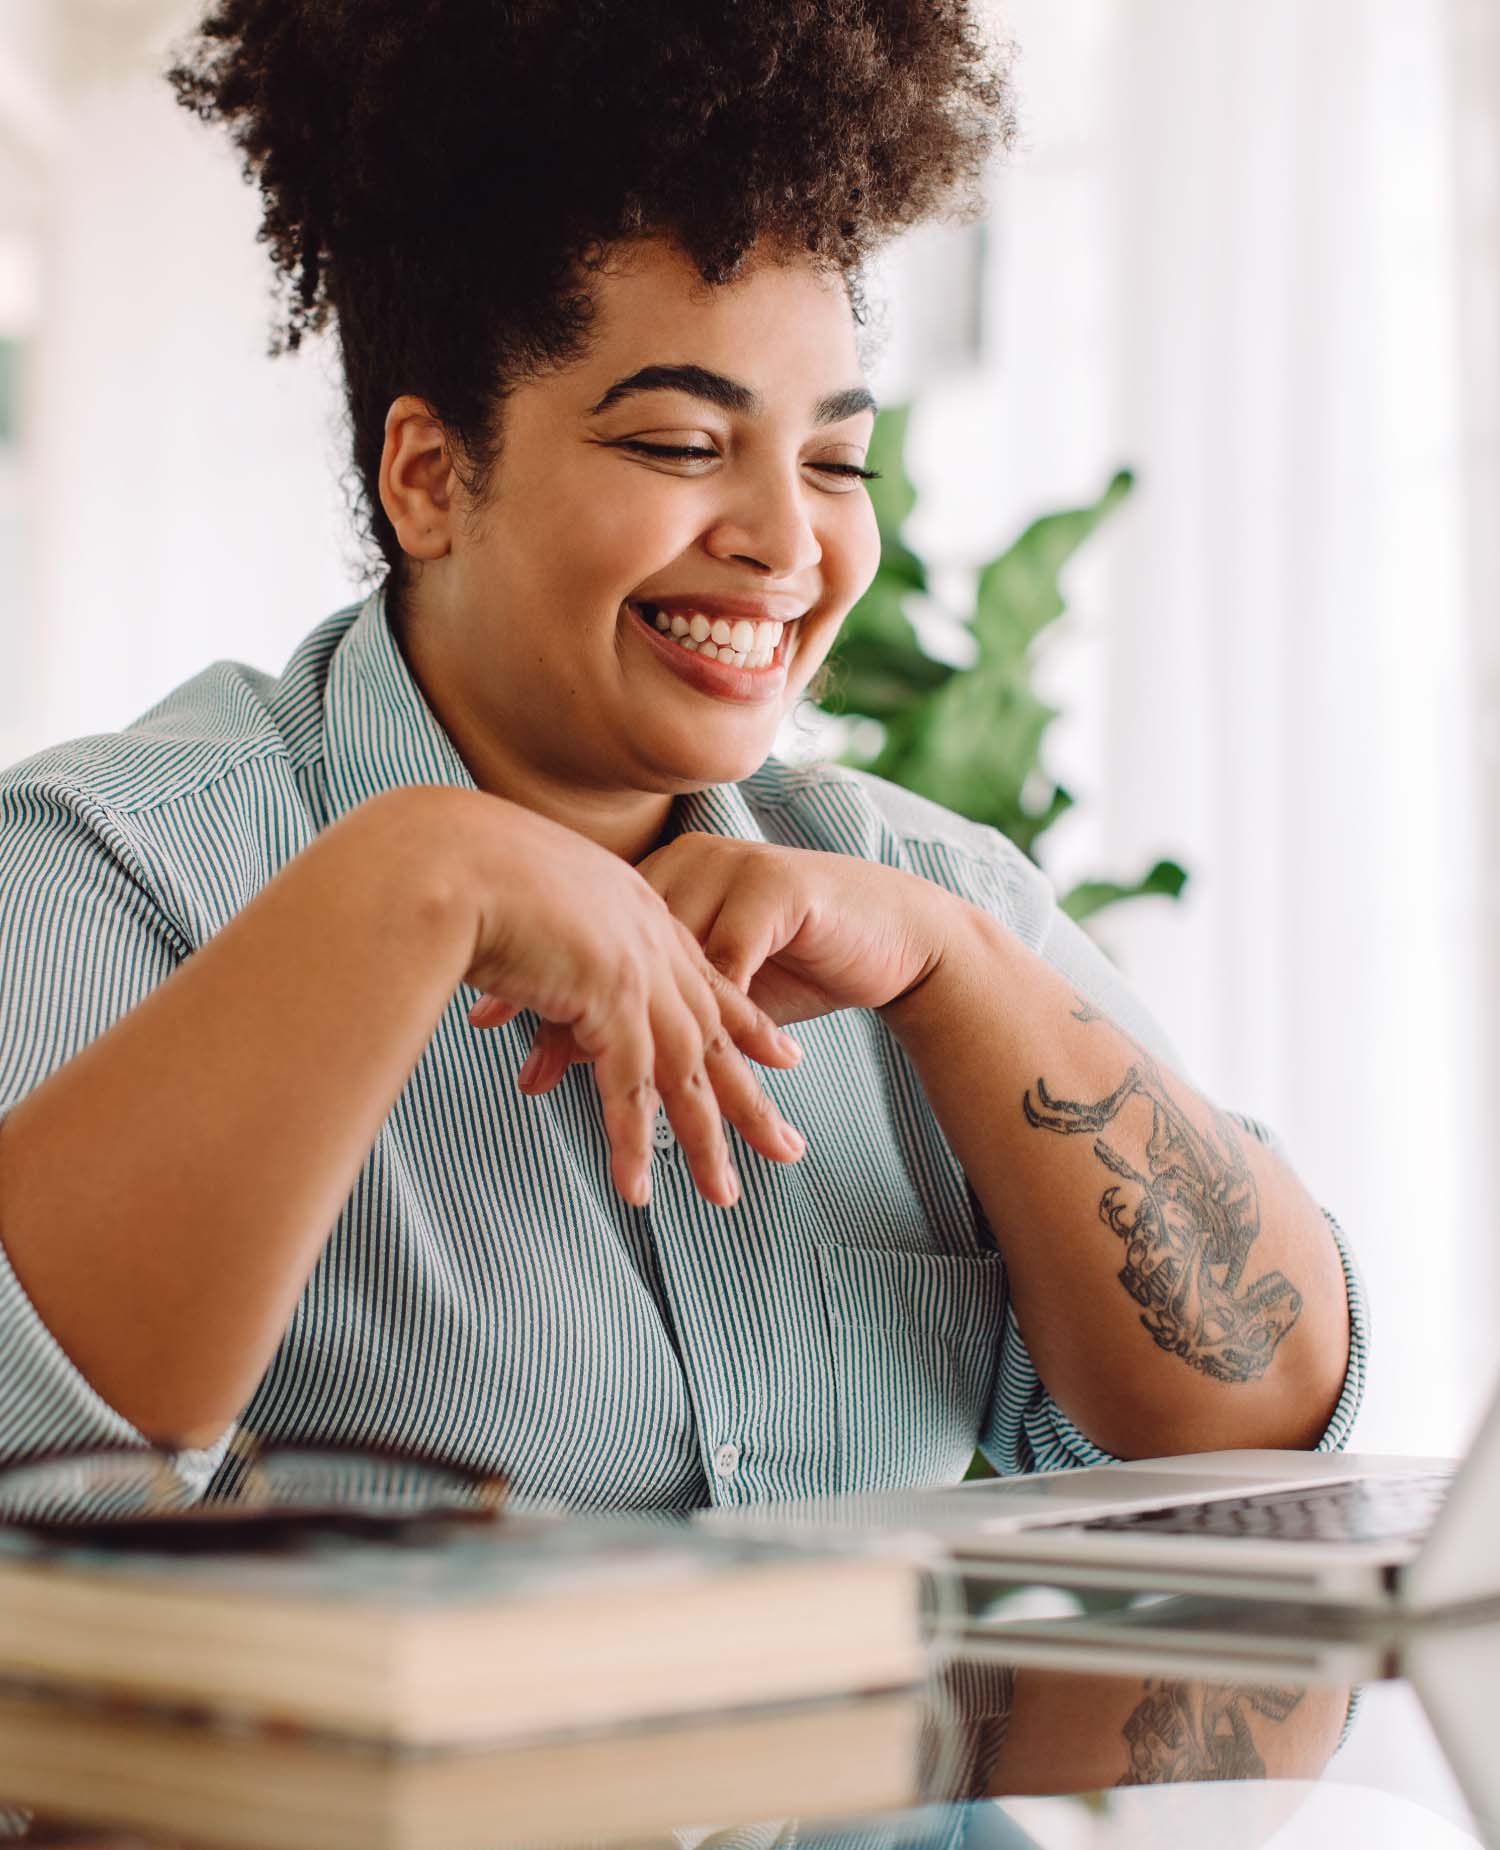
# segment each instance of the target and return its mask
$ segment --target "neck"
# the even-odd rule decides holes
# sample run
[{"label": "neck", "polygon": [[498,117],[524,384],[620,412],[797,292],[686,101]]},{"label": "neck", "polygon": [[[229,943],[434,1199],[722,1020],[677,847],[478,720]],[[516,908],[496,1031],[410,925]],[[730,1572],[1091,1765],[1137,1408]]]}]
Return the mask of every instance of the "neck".
[{"label": "neck", "polygon": [[437,626],[407,623],[391,609],[392,636],[426,702],[446,732],[480,790],[518,804],[561,824],[635,865],[653,851],[667,827],[674,799],[666,793],[582,785],[520,755],[463,698],[463,677],[447,674],[436,646]]}]

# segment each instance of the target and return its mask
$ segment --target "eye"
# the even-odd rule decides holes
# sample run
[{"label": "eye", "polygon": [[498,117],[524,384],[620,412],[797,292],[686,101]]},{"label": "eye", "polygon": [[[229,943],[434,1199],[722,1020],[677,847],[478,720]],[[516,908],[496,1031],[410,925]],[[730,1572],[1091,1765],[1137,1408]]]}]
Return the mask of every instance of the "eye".
[{"label": "eye", "polygon": [[868,469],[859,465],[844,463],[815,463],[813,467],[857,480],[870,481],[880,479],[881,472]]},{"label": "eye", "polygon": [[640,440],[621,440],[616,447],[653,457],[674,460],[713,460],[719,454],[711,448],[650,443]]},{"label": "eye", "polygon": [[[690,462],[715,460],[719,453],[714,449],[683,445],[656,444],[636,439],[619,440],[615,447],[659,459]],[[808,466],[821,472],[845,480],[851,488],[855,481],[870,481],[880,479],[880,473],[857,464],[837,462],[814,462]]]}]

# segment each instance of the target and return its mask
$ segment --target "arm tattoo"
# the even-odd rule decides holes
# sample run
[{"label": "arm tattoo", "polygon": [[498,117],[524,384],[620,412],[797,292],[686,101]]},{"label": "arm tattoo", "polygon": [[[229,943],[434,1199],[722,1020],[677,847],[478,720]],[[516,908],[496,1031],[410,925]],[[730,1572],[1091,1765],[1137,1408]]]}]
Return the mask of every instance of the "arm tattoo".
[{"label": "arm tattoo", "polygon": [[1267,1768],[1253,1741],[1244,1704],[1272,1721],[1282,1722],[1299,1706],[1305,1693],[1294,1689],[1183,1684],[1154,1679],[1146,1681],[1146,1695],[1122,1728],[1130,1766],[1119,1786],[1213,1779],[1265,1779]]},{"label": "arm tattoo", "polygon": [[[1261,1376],[1302,1309],[1302,1296],[1279,1270],[1245,1281],[1250,1248],[1260,1230],[1258,1192],[1231,1119],[1215,1111],[1211,1130],[1201,1133],[1173,1099],[1158,1065],[1140,1044],[1132,1042],[1137,1057],[1119,1086],[1102,1100],[1086,1102],[1053,1098],[1042,1078],[1022,1099],[1028,1124],[1063,1135],[1095,1134],[1094,1154],[1120,1181],[1107,1187],[1100,1201],[1100,1217],[1125,1245],[1125,1261],[1118,1280],[1144,1310],[1140,1322],[1158,1346],[1214,1379],[1228,1383],[1246,1383]],[[1142,1172],[1099,1134],[1136,1095],[1151,1104],[1151,1127]]]}]

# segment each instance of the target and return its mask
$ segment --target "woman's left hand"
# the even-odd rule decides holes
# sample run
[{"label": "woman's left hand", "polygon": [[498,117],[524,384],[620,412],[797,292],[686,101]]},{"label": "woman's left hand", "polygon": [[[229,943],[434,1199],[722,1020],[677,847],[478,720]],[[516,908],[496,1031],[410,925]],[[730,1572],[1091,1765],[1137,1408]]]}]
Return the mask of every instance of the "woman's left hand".
[{"label": "woman's left hand", "polygon": [[[647,856],[636,868],[697,939],[709,961],[780,1025],[810,1019],[847,1007],[880,1008],[909,993],[938,967],[944,955],[958,898],[918,876],[862,858],[689,832]],[[525,1088],[532,1094],[548,1091],[574,1062],[583,1059],[567,1027],[543,1022],[534,1041],[542,1063]]]}]

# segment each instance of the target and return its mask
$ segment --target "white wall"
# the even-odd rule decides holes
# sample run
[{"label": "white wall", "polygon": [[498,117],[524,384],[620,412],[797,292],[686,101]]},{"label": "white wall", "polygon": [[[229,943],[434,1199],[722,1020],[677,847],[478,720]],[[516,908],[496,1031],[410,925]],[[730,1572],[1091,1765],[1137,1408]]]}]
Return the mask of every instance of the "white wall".
[{"label": "white wall", "polygon": [[160,62],[161,36],[132,44],[119,61],[59,90],[63,143],[48,171],[39,253],[41,309],[30,384],[25,505],[30,593],[26,610],[4,612],[0,638],[6,682],[27,689],[24,702],[6,707],[0,747],[7,762],[49,741],[121,725],[212,659],[228,655],[276,670],[302,634],[356,591],[356,562],[337,483],[343,455],[330,354],[267,359],[271,312],[268,260],[255,241],[259,213],[223,138],[181,112],[152,65]]}]

